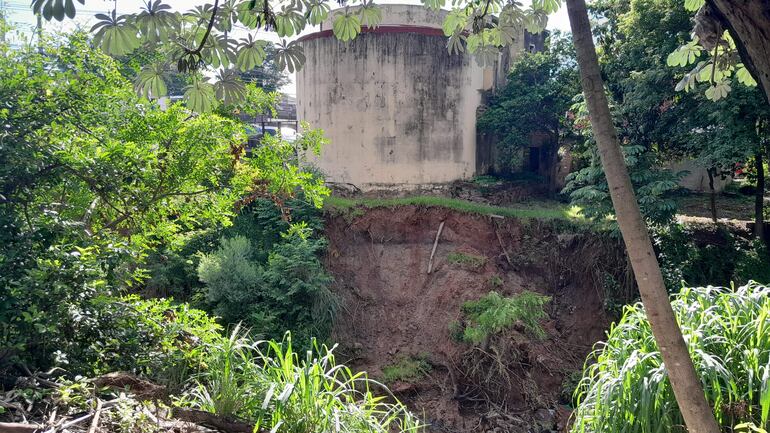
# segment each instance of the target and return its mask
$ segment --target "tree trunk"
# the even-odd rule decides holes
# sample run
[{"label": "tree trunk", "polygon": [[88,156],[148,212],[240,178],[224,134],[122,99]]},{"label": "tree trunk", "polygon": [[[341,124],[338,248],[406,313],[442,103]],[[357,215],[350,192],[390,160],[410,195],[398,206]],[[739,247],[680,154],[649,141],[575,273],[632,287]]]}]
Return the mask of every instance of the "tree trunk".
[{"label": "tree trunk", "polygon": [[716,168],[708,168],[707,172],[709,180],[709,193],[710,209],[713,223],[717,223],[716,193],[714,185],[714,179],[716,172]]},{"label": "tree trunk", "polygon": [[766,241],[764,230],[764,201],[765,181],[765,177],[763,161],[763,156],[764,146],[760,146],[755,156],[755,164],[757,172],[757,182],[755,196],[755,229],[754,231],[756,238],[762,241]]},{"label": "tree trunk", "polygon": [[742,61],[757,81],[765,96],[766,100],[770,103],[770,1],[766,0],[708,0],[709,4],[725,28],[729,30],[734,40]]},{"label": "tree trunk", "polygon": [[588,108],[590,118],[610,192],[617,219],[635,275],[645,310],[667,371],[678,404],[689,433],[721,433],[705,396],[674,314],[657,260],[626,168],[610,113],[598,62],[592,38],[585,0],[566,0],[580,72],[582,86]]}]

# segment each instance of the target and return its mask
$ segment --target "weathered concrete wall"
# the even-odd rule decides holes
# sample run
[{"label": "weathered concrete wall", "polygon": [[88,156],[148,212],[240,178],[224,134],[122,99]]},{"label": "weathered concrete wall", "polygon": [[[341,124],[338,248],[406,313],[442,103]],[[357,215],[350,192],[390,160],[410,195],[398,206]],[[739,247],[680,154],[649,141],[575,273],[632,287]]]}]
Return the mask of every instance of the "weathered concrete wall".
[{"label": "weathered concrete wall", "polygon": [[[696,192],[710,192],[708,173],[706,169],[693,160],[686,160],[668,164],[668,168],[675,173],[686,171],[689,173],[678,182],[680,186],[688,190]],[[721,176],[716,176],[714,180],[714,187],[715,191],[720,192],[728,185],[732,182],[732,177],[727,177],[723,179]]]},{"label": "weathered concrete wall", "polygon": [[331,142],[314,162],[324,171],[330,181],[352,183],[365,190],[383,186],[407,188],[471,177],[476,171],[476,111],[481,101],[480,91],[485,87],[484,72],[470,56],[450,55],[446,49],[446,39],[439,31],[444,12],[432,12],[420,6],[383,5],[383,22],[376,32],[365,32],[349,43],[340,42],[329,34],[330,23],[325,24],[325,30],[301,41],[308,61],[297,74],[298,118],[325,130]]}]

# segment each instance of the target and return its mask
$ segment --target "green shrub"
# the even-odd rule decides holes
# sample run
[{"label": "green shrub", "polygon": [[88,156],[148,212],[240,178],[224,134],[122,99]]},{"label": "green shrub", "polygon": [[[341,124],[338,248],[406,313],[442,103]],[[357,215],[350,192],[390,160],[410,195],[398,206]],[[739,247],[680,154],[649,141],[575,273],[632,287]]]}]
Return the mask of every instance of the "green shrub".
[{"label": "green shrub", "polygon": [[752,280],[765,284],[770,284],[770,251],[766,245],[761,241],[755,239],[750,245],[750,247],[742,250],[736,263],[733,278],[737,284],[745,284]]},{"label": "green shrub", "polygon": [[473,269],[477,269],[482,267],[486,262],[486,257],[481,256],[462,252],[458,251],[454,251],[447,254],[447,261],[452,264],[466,266]]},{"label": "green shrub", "polygon": [[383,367],[382,371],[384,381],[388,384],[398,381],[403,381],[410,382],[421,378],[430,373],[432,367],[427,360],[427,356],[422,355],[415,357],[416,356],[405,357],[392,364]]},{"label": "green shrub", "polygon": [[213,307],[213,312],[223,319],[225,323],[236,323],[247,318],[253,313],[255,306],[260,300],[258,288],[264,285],[261,270],[257,262],[252,259],[253,251],[250,241],[241,235],[229,239],[223,238],[218,249],[213,253],[202,256],[198,268],[198,275],[200,279],[207,287],[207,300]]},{"label": "green shrub", "polygon": [[744,284],[752,280],[764,283],[770,281],[770,255],[765,244],[756,240],[750,241],[720,227],[714,233],[708,233],[710,243],[700,246],[695,241],[696,230],[680,224],[672,224],[668,226],[656,228],[652,235],[658,257],[667,287],[672,292],[678,291],[683,284],[693,286],[712,284],[728,286],[733,282]]},{"label": "green shrub", "polygon": [[[770,289],[754,283],[734,290],[714,287],[698,288],[684,288],[674,297],[672,304],[709,402],[722,426],[730,427],[743,422],[752,422],[767,429],[770,410],[770,331]],[[576,396],[578,404],[573,432],[682,432],[683,421],[642,305],[626,306],[624,317],[610,331],[607,342],[588,359]]]},{"label": "green shrub", "polygon": [[198,269],[198,275],[207,286],[207,299],[215,314],[219,315],[228,325],[243,322],[258,334],[271,338],[283,335],[287,330],[293,331],[300,343],[308,343],[312,336],[324,337],[328,334],[337,306],[336,299],[330,291],[331,276],[325,270],[318,257],[326,245],[324,239],[311,239],[306,225],[294,225],[283,237],[282,242],[274,244],[264,264],[254,259],[258,254],[248,239],[241,236],[223,240],[219,249],[202,257]]},{"label": "green shrub", "polygon": [[508,297],[504,297],[493,291],[476,301],[469,301],[463,304],[462,309],[466,319],[465,327],[462,334],[463,341],[474,344],[480,344],[488,339],[490,335],[501,332],[517,322],[521,322],[527,332],[531,333],[535,338],[544,338],[546,334],[538,321],[548,316],[543,307],[546,303],[550,301],[550,297],[527,291]]}]

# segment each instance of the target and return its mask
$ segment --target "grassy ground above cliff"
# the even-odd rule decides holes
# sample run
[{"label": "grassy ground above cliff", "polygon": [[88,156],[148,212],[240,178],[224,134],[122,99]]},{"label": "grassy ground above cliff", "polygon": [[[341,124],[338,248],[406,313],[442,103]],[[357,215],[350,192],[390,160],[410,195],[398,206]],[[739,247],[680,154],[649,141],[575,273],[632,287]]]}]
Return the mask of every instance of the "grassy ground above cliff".
[{"label": "grassy ground above cliff", "polygon": [[433,196],[420,196],[389,198],[355,198],[355,199],[332,196],[325,199],[324,208],[328,210],[335,210],[355,213],[356,209],[364,209],[382,207],[392,207],[410,205],[444,207],[463,212],[485,215],[497,215],[503,217],[509,217],[521,219],[557,219],[573,221],[584,221],[579,207],[569,205],[549,200],[534,200],[515,204],[508,207],[502,207],[452,198]]}]

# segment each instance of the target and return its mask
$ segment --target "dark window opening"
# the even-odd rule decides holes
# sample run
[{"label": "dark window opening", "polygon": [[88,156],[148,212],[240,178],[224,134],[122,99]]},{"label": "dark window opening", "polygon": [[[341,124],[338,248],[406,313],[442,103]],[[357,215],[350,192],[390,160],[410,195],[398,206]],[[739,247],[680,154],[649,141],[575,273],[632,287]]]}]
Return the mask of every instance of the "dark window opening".
[{"label": "dark window opening", "polygon": [[540,147],[529,147],[529,161],[528,168],[530,172],[539,172],[540,166]]}]

